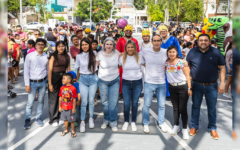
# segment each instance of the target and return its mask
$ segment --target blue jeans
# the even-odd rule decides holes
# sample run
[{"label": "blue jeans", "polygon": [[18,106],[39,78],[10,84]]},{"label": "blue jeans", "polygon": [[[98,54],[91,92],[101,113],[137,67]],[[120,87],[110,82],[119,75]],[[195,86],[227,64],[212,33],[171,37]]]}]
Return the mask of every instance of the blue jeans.
[{"label": "blue jeans", "polygon": [[165,109],[166,91],[166,83],[162,84],[153,84],[145,82],[144,85],[144,98],[143,115],[143,124],[145,125],[149,125],[150,120],[150,116],[149,111],[153,96],[154,92],[156,92],[158,107],[158,121],[159,125],[162,125],[164,123]]},{"label": "blue jeans", "polygon": [[104,124],[108,124],[110,121],[110,127],[115,127],[117,126],[118,108],[119,91],[120,83],[120,77],[118,76],[117,78],[111,81],[106,81],[99,79],[99,87],[101,99],[103,109],[104,117]]},{"label": "blue jeans", "polygon": [[217,119],[216,112],[216,106],[218,93],[217,88],[218,90],[218,83],[208,86],[204,86],[198,83],[192,81],[192,93],[193,91],[192,100],[192,105],[191,120],[190,125],[191,123],[191,128],[198,130],[199,126],[199,122],[200,108],[202,103],[203,95],[205,95],[208,113],[208,118],[209,122],[208,127],[208,131],[216,130],[217,129],[216,124],[216,117]]},{"label": "blue jeans", "polygon": [[23,49],[21,50],[24,57],[24,62],[27,54],[27,50],[29,49]]},{"label": "blue jeans", "polygon": [[56,45],[56,43],[52,41],[48,41],[51,47],[55,47]]},{"label": "blue jeans", "polygon": [[85,120],[86,112],[86,108],[89,101],[89,110],[90,118],[93,118],[94,108],[94,99],[95,95],[98,85],[98,79],[99,79],[97,75],[95,74],[81,74],[80,79],[80,83],[79,85],[81,93],[81,100],[82,98],[81,105],[81,120]]},{"label": "blue jeans", "polygon": [[36,118],[37,118],[41,117],[44,104],[44,97],[46,92],[46,88],[48,83],[47,84],[47,80],[44,81],[39,83],[35,82],[30,82],[30,86],[31,90],[28,94],[28,99],[26,107],[25,119],[31,119],[32,108],[34,101],[37,91],[38,91],[38,99],[37,114]]},{"label": "blue jeans", "polygon": [[124,118],[125,122],[129,122],[130,104],[132,100],[132,122],[136,122],[137,113],[138,109],[138,103],[139,99],[142,89],[142,79],[138,80],[131,81],[122,79],[122,91],[124,103]]}]

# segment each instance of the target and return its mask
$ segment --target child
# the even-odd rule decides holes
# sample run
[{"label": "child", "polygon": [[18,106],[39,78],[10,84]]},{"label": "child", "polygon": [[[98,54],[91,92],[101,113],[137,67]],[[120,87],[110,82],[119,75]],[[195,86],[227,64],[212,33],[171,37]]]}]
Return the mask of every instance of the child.
[{"label": "child", "polygon": [[90,34],[89,34],[87,38],[90,40],[91,43],[94,39],[94,35]]},{"label": "child", "polygon": [[75,117],[76,115],[75,127],[79,126],[78,125],[77,121],[79,118],[79,107],[81,103],[81,97],[80,93],[79,84],[80,83],[76,82],[76,73],[73,71],[69,71],[68,73],[72,74],[73,78],[73,80],[72,85],[76,88],[77,92],[77,96],[78,95],[76,99],[76,112]]},{"label": "child", "polygon": [[183,54],[184,57],[182,58],[186,59],[187,55],[189,52],[193,47],[193,43],[192,42],[188,42],[184,44],[183,49],[184,53]]},{"label": "child", "polygon": [[65,125],[65,129],[61,134],[61,136],[65,136],[69,131],[68,130],[68,124],[70,121],[72,130],[71,131],[71,137],[73,138],[77,136],[75,131],[74,130],[74,124],[76,120],[75,115],[76,111],[75,107],[76,105],[77,91],[75,87],[71,84],[73,79],[73,77],[71,73],[65,73],[63,76],[62,83],[65,85],[61,87],[59,93],[59,112],[61,112],[61,120],[63,120]]},{"label": "child", "polygon": [[96,51],[98,53],[102,48],[98,43],[98,41],[97,40],[93,40],[92,43],[92,50]]},{"label": "child", "polygon": [[216,49],[217,47],[217,40],[213,38],[212,40],[211,38],[211,46],[215,47]]},{"label": "child", "polygon": [[28,53],[26,54],[28,54],[35,51],[36,50],[35,47],[35,42],[32,40],[28,40],[27,45],[29,49]]}]

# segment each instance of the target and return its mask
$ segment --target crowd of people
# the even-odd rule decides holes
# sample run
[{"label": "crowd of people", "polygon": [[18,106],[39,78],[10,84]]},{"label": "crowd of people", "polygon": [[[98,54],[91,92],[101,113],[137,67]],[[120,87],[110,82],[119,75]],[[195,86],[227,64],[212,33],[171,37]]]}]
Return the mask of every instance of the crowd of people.
[{"label": "crowd of people", "polygon": [[[90,128],[94,128],[94,108],[97,102],[96,99],[101,100],[104,117],[101,129],[106,129],[109,125],[113,131],[118,131],[118,107],[119,99],[123,99],[124,103],[124,122],[122,128],[125,132],[130,124],[133,132],[138,130],[136,124],[139,98],[142,91],[144,94],[143,115],[143,133],[149,133],[150,113],[149,111],[154,94],[156,95],[158,108],[158,124],[163,132],[168,132],[167,127],[164,121],[165,115],[165,101],[167,96],[170,96],[173,107],[173,114],[174,122],[171,134],[175,135],[181,130],[179,120],[181,117],[183,139],[189,139],[189,135],[194,136],[197,132],[199,128],[199,121],[200,109],[204,94],[208,110],[208,131],[214,139],[219,139],[217,132],[216,120],[217,116],[216,111],[217,95],[223,93],[227,97],[232,97],[227,88],[231,85],[232,65],[232,43],[229,47],[225,58],[216,47],[217,43],[206,34],[202,34],[196,38],[197,29],[193,27],[185,29],[181,29],[177,26],[168,26],[162,25],[158,28],[159,34],[155,33],[150,37],[150,30],[142,30],[142,36],[143,42],[139,43],[133,36],[133,26],[127,25],[123,30],[114,24],[102,26],[97,24],[94,36],[88,27],[84,30],[56,24],[56,28],[48,28],[48,32],[43,34],[38,30],[34,30],[31,34],[23,32],[21,26],[16,27],[17,31],[14,33],[10,28],[8,31],[8,78],[9,80],[8,89],[14,89],[12,85],[17,84],[18,76],[24,76],[25,89],[28,93],[28,98],[26,108],[24,129],[29,129],[31,126],[31,118],[32,108],[34,101],[38,101],[36,120],[39,126],[43,126],[44,124],[41,118],[45,99],[46,90],[48,90],[48,100],[49,122],[54,128],[64,123],[65,129],[61,134],[63,136],[69,133],[68,125],[71,123],[71,137],[77,137],[75,129],[78,125],[81,132],[85,132],[86,121]],[[187,130],[188,122],[188,118],[187,105],[190,96],[192,100],[190,131]],[[20,57],[24,58],[24,68],[20,67]],[[74,61],[74,70],[71,70],[70,63],[72,58]],[[89,111],[89,120],[86,120],[86,112]],[[227,81],[225,86],[226,67],[227,69]],[[24,74],[19,73],[23,69]]]}]

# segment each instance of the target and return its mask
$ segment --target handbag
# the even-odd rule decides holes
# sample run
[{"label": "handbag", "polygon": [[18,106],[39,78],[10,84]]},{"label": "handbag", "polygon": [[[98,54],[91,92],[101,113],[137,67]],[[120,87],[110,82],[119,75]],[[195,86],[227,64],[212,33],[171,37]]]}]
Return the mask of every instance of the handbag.
[{"label": "handbag", "polygon": [[13,59],[12,62],[12,66],[15,67],[17,63],[17,61]]}]

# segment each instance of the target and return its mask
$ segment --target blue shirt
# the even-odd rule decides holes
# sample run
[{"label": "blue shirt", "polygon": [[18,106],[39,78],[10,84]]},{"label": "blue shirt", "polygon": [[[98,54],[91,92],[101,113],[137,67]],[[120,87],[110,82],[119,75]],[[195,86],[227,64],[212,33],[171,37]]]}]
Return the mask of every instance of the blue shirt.
[{"label": "blue shirt", "polygon": [[218,66],[220,66],[225,65],[225,61],[223,56],[217,48],[210,46],[208,50],[207,51],[203,53],[199,48],[200,47],[195,47],[189,51],[188,55],[187,56],[187,60],[190,67],[190,74],[192,78],[192,80],[197,82],[204,83],[214,83],[218,78]]},{"label": "blue shirt", "polygon": [[171,36],[170,36],[168,40],[164,43],[165,42],[162,42],[161,47],[162,48],[166,49],[170,46],[176,46],[178,51],[179,56],[182,57],[182,54],[180,45],[178,41],[175,37]]},{"label": "blue shirt", "polygon": [[[77,92],[78,95],[80,93],[79,84],[78,82],[74,82],[72,85],[76,88]],[[78,100],[78,96],[76,99],[76,103]]]}]

